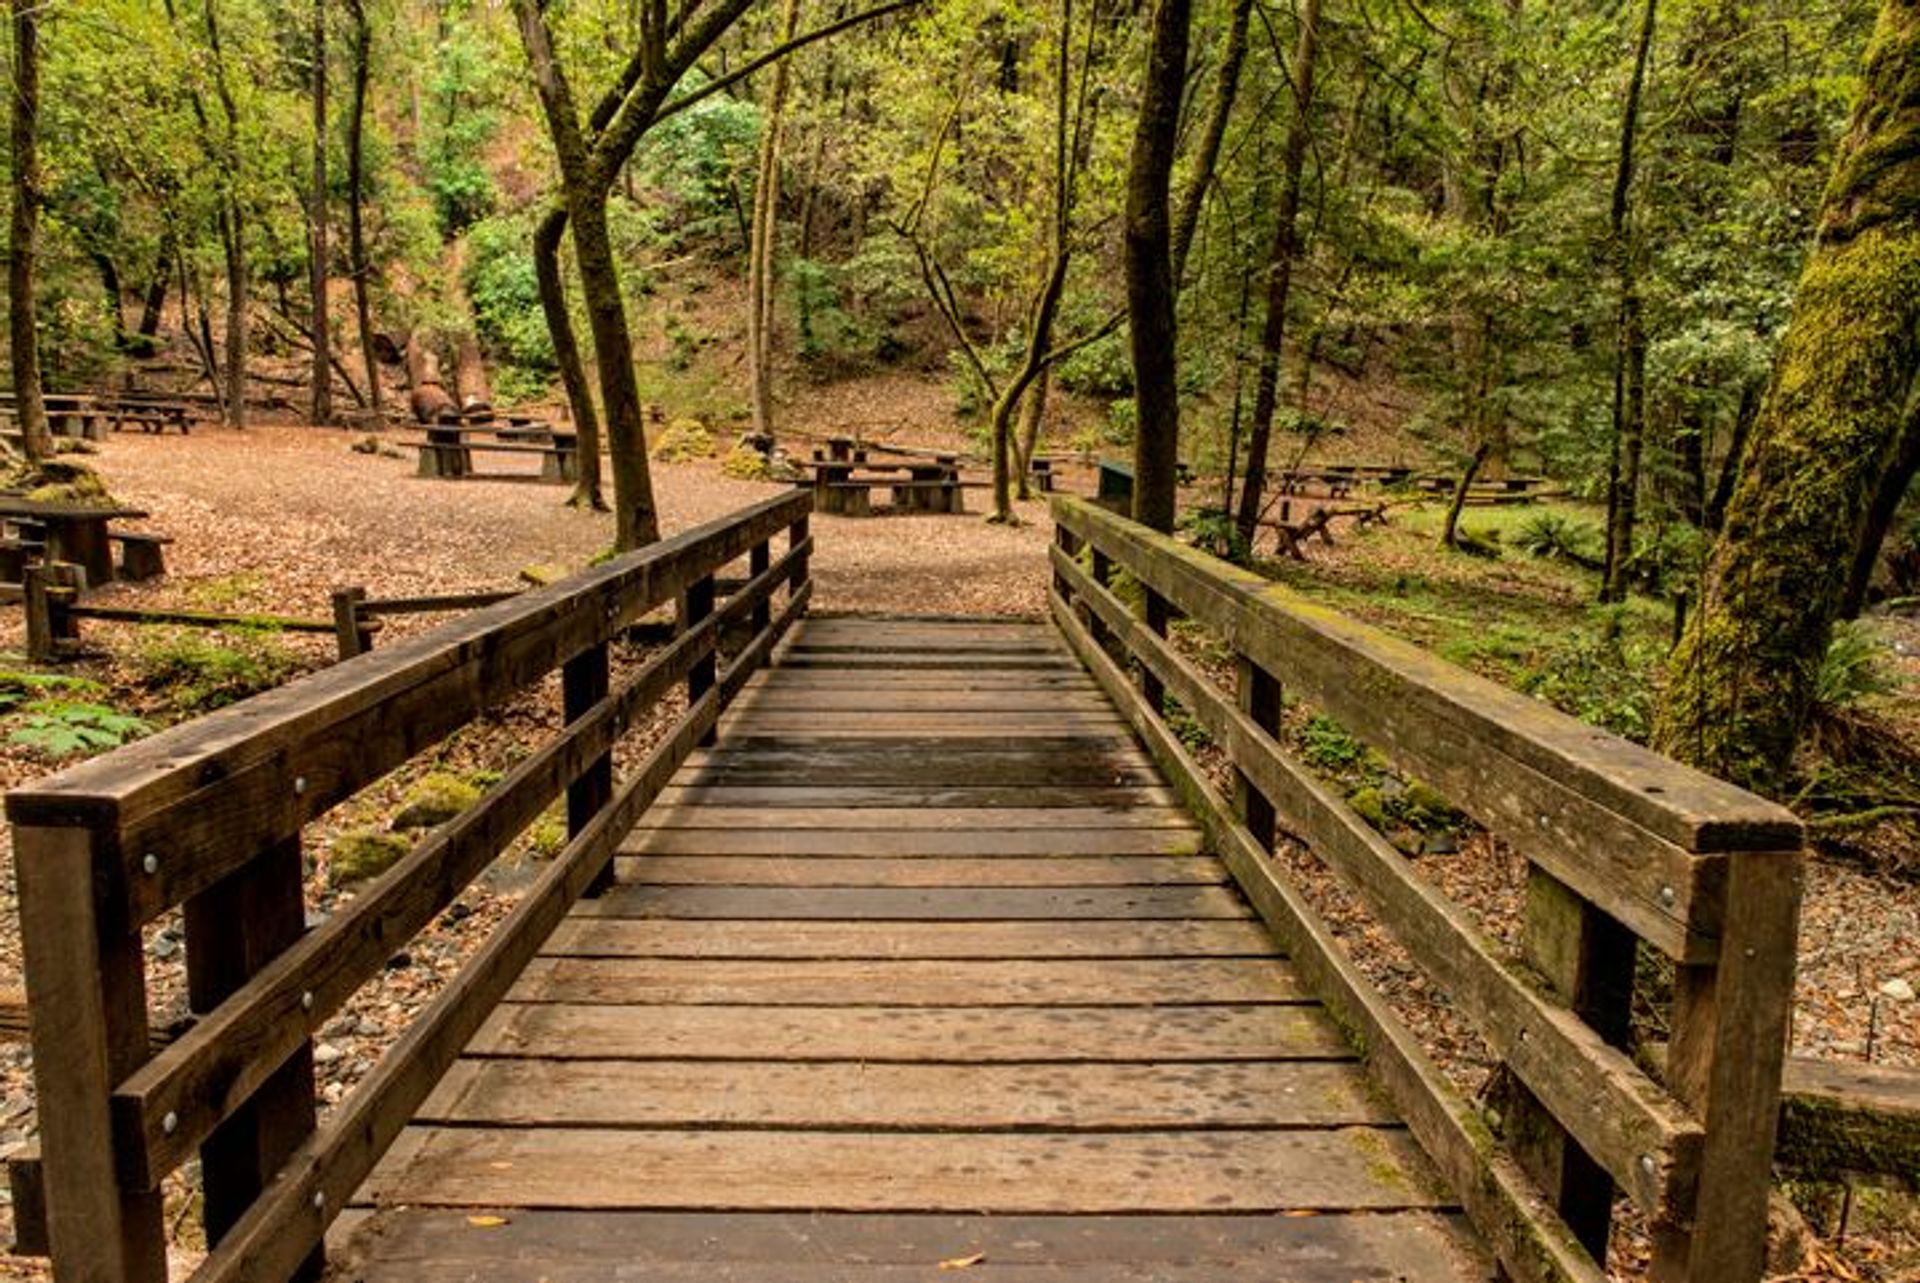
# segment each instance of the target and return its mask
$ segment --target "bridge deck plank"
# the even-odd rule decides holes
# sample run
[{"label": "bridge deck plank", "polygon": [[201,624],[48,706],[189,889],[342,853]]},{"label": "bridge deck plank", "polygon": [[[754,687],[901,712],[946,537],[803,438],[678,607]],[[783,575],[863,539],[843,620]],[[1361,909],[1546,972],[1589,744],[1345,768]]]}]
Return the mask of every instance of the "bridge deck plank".
[{"label": "bridge deck plank", "polygon": [[367,1185],[345,1260],[353,1276],[377,1283],[465,1278],[895,1282],[933,1278],[944,1260],[1001,1283],[1037,1281],[1418,1278],[1443,1283],[1485,1277],[1485,1264],[1446,1192],[1201,841],[1198,829],[1047,627],[1024,624],[821,619],[803,625],[780,665],[756,681],[621,849],[614,889],[575,907]]}]

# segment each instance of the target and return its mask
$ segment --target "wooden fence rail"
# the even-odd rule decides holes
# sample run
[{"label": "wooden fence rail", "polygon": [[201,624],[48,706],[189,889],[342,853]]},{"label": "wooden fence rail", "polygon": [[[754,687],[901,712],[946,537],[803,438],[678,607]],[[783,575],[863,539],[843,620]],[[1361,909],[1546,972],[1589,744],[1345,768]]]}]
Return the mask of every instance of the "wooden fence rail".
[{"label": "wooden fence rail", "polygon": [[[193,1277],[203,1283],[312,1277],[327,1227],[571,904],[606,881],[615,847],[807,605],[810,495],[797,491],[469,615],[11,793],[39,1104],[46,1217],[56,1277],[99,1283],[154,1283],[167,1277],[160,1183],[199,1153],[210,1254]],[[566,727],[338,913],[306,929],[300,841],[306,823],[501,702],[558,669]],[[501,925],[327,1121],[317,1127],[311,1049],[314,1032],[557,798],[568,798],[569,842]],[[192,1028],[157,1052],[150,1046],[142,927],[176,906],[184,911]],[[648,610],[679,600],[679,634],[633,675],[612,683],[608,644]],[[685,685],[688,708],[627,777],[614,780],[612,746],[670,690]],[[750,578],[716,606],[715,573],[745,557]],[[784,530],[787,547],[776,559],[769,541]]]},{"label": "wooden fence rail", "polygon": [[[1763,1272],[1770,1176],[1794,968],[1803,829],[1791,813],[1558,713],[1082,500],[1056,497],[1053,610],[1062,629],[1204,821],[1243,889],[1349,1032],[1512,1276],[1522,1280],[1601,1280],[1615,1187],[1645,1210],[1655,1226],[1655,1277],[1670,1283],[1753,1283]],[[1530,860],[1522,957],[1512,958],[1277,740],[1285,687],[1439,791]],[[1498,1128],[1444,1076],[1271,857],[1282,827],[1359,893],[1403,948],[1476,1028],[1502,1065]],[[1671,1045],[1661,1077],[1642,1071],[1628,1049],[1638,949],[1649,945],[1672,962]],[[1183,615],[1235,655],[1239,690],[1228,695],[1167,640],[1167,620]],[[1223,797],[1166,722],[1167,700],[1177,701],[1231,759],[1235,789]],[[1141,586],[1137,611],[1112,590],[1116,570]]]}]

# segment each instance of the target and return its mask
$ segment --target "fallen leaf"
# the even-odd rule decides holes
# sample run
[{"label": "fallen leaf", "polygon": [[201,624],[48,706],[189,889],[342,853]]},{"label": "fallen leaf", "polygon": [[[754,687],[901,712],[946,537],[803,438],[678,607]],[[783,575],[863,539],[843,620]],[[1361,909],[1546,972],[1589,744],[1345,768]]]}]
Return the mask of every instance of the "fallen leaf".
[{"label": "fallen leaf", "polygon": [[477,1228],[496,1228],[509,1224],[509,1219],[502,1216],[481,1214],[468,1216],[466,1220],[469,1226]]},{"label": "fallen leaf", "polygon": [[943,1271],[969,1269],[984,1262],[986,1258],[985,1253],[976,1253],[968,1256],[947,1259],[940,1262],[938,1268]]}]

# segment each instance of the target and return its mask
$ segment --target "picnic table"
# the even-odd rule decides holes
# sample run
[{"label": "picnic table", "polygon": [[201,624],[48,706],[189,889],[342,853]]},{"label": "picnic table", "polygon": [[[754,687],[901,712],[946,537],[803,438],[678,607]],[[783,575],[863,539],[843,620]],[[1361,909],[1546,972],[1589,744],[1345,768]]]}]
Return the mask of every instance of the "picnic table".
[{"label": "picnic table", "polygon": [[[52,393],[42,396],[51,435],[104,441],[109,430],[116,431],[131,423],[152,434],[176,427],[183,435],[190,432],[193,411],[184,401],[149,393],[83,394]],[[0,414],[10,435],[17,435],[18,404],[15,393],[0,394]]]},{"label": "picnic table", "polygon": [[45,556],[50,560],[68,562],[83,567],[88,588],[102,585],[118,578],[111,546],[117,539],[124,544],[129,537],[145,545],[164,541],[158,536],[130,536],[108,530],[110,522],[121,519],[143,519],[149,515],[146,511],[127,507],[96,507],[78,504],[32,500],[21,495],[0,495],[0,518],[6,521],[23,541],[31,538],[44,543]]},{"label": "picnic table", "polygon": [[815,458],[800,465],[813,474],[799,483],[814,487],[816,512],[865,517],[873,513],[872,491],[878,488],[890,489],[893,507],[899,511],[953,514],[965,512],[964,488],[957,455],[895,461],[869,461],[865,451],[849,447],[835,458],[830,443],[828,452],[814,451]]},{"label": "picnic table", "polygon": [[[436,423],[423,425],[425,440],[409,442],[418,450],[417,475],[428,478],[559,483],[574,483],[579,477],[577,432],[528,423],[475,426]],[[536,454],[542,458],[539,474],[483,472],[474,469],[473,453]]]}]

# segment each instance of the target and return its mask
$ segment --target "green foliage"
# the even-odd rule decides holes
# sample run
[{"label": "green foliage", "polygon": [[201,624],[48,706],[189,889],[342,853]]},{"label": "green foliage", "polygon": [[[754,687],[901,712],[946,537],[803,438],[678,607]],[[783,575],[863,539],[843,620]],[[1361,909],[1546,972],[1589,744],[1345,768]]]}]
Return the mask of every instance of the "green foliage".
[{"label": "green foliage", "polygon": [[1359,768],[1368,759],[1368,748],[1336,722],[1322,714],[1315,714],[1300,731],[1301,754],[1304,761],[1316,770],[1331,774],[1338,774]]},{"label": "green foliage", "polygon": [[500,126],[499,114],[492,106],[490,77],[495,73],[481,26],[472,22],[456,21],[448,24],[438,50],[428,90],[433,106],[435,127],[429,132],[423,152],[427,186],[432,196],[441,237],[451,239],[492,213],[499,197],[486,153]]},{"label": "green foliage", "polygon": [[330,849],[328,865],[329,883],[337,888],[368,880],[385,872],[412,852],[412,843],[405,837],[374,829],[356,829],[341,833],[334,840]]},{"label": "green foliage", "polygon": [[1162,713],[1165,724],[1190,752],[1198,752],[1213,747],[1214,741],[1210,730],[1182,704],[1170,696],[1163,696]]},{"label": "green foliage", "polygon": [[185,629],[152,629],[131,657],[137,681],[147,690],[163,695],[178,713],[197,714],[223,707],[284,683],[298,672],[301,662],[272,631],[234,628],[213,633]]},{"label": "green foliage", "polygon": [[855,371],[871,361],[886,359],[890,350],[874,326],[858,318],[844,306],[839,272],[831,265],[814,259],[794,259],[787,267],[788,293],[792,305],[799,357],[818,373]]},{"label": "green foliage", "polygon": [[1588,627],[1565,630],[1551,640],[1535,661],[1516,676],[1515,684],[1521,691],[1551,703],[1566,713],[1634,740],[1644,742],[1651,729],[1656,672],[1666,653],[1662,643],[1626,626],[1619,607],[1595,607]]},{"label": "green foliage", "polygon": [[678,463],[707,458],[715,452],[715,442],[712,434],[705,425],[696,420],[680,419],[670,423],[656,435],[651,444],[652,457],[663,462]]},{"label": "green foliage", "polygon": [[1188,510],[1179,517],[1178,528],[1189,536],[1194,546],[1235,564],[1245,565],[1250,561],[1251,551],[1231,512],[1215,507],[1197,507]]},{"label": "green foliage", "polygon": [[511,368],[548,378],[558,369],[555,352],[540,302],[534,260],[530,250],[532,221],[524,215],[483,219],[468,230],[464,285],[472,305],[478,336],[488,352]]},{"label": "green foliage", "polygon": [[26,703],[59,695],[68,697],[97,696],[105,693],[106,687],[92,680],[67,675],[14,670],[0,670],[0,713],[11,711]]},{"label": "green foliage", "polygon": [[1835,710],[1851,708],[1873,696],[1886,694],[1895,688],[1895,682],[1884,663],[1885,649],[1868,628],[1857,621],[1841,621],[1836,624],[1830,643],[1816,672],[1814,702],[1820,709]]},{"label": "green foliage", "polygon": [[[648,133],[635,159],[647,181],[678,205],[678,234],[685,240],[733,239],[744,251],[743,227],[753,202],[752,182],[762,117],[759,105],[721,93],[672,116]],[[697,89],[704,78],[694,74],[681,82],[681,92]]]},{"label": "green foliage", "polygon": [[8,741],[54,759],[115,748],[154,729],[144,720],[100,704],[45,697],[19,708],[19,722],[8,736]]},{"label": "green foliage", "polygon": [[401,809],[391,821],[391,828],[397,831],[430,828],[450,821],[477,803],[482,795],[482,787],[473,781],[448,772],[436,771],[422,777],[407,792]]},{"label": "green foliage", "polygon": [[1515,533],[1513,543],[1523,551],[1537,558],[1554,558],[1585,566],[1591,565],[1600,552],[1601,534],[1597,526],[1576,519],[1563,512],[1546,510],[1531,514]]}]

